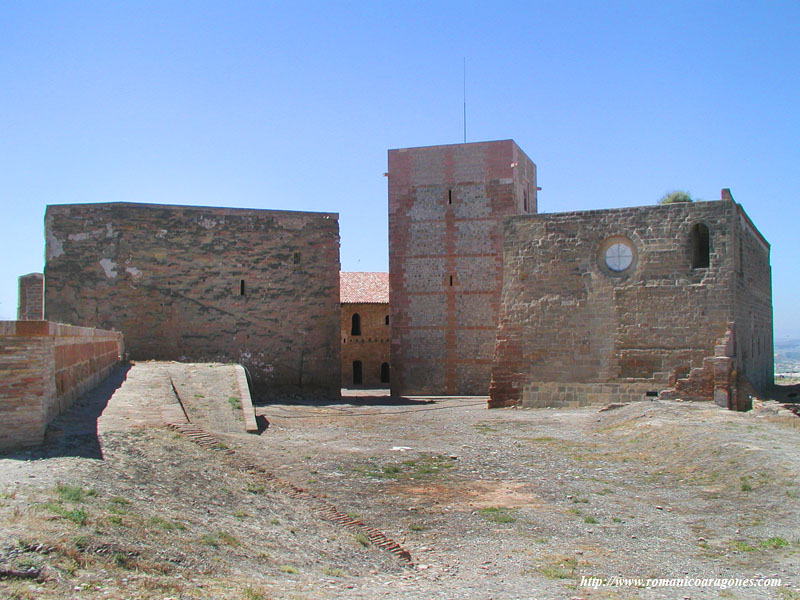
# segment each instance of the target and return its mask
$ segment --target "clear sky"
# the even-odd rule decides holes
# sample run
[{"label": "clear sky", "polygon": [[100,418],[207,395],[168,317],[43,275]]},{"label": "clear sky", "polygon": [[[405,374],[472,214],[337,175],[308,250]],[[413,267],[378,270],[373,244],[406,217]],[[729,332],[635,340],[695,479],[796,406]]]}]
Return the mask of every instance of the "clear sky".
[{"label": "clear sky", "polygon": [[776,339],[800,335],[798,267],[800,158],[800,3],[775,1],[487,2],[48,2],[0,2],[0,318],[16,318],[17,276],[43,270],[43,217],[46,204],[121,201],[340,212],[342,269],[376,271],[388,269],[386,151],[391,148],[462,142],[462,65],[466,58],[467,140],[476,141],[513,138],[538,166],[541,212],[654,204],[667,190],[686,189],[696,198],[712,200],[727,186],[771,243]]}]

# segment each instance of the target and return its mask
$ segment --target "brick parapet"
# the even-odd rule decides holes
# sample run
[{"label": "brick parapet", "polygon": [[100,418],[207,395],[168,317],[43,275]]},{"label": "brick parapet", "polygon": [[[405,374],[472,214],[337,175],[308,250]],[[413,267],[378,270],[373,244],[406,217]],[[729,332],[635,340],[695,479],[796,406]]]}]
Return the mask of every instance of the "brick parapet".
[{"label": "brick parapet", "polygon": [[38,444],[42,441],[47,424],[67,408],[75,399],[102,381],[125,354],[122,334],[118,332],[71,326],[45,321],[0,321],[0,449],[4,450]]}]

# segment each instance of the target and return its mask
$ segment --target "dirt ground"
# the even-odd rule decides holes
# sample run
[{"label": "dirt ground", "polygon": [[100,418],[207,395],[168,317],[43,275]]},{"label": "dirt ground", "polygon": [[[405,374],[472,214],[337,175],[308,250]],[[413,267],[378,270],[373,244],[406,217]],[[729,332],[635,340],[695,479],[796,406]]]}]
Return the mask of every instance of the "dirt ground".
[{"label": "dirt ground", "polygon": [[[753,598],[800,599],[800,418],[771,405],[749,413],[731,413],[706,404],[655,401],[601,409],[487,410],[482,398],[391,399],[382,392],[358,391],[335,403],[298,402],[257,406],[271,424],[260,436],[236,432],[236,414],[228,382],[217,369],[169,366],[194,423],[216,434],[217,447],[201,447],[180,434],[156,426],[103,428],[95,437],[62,424],[61,436],[46,449],[0,457],[0,568],[13,571],[38,570],[41,578],[0,577],[0,591],[17,598],[537,598]],[[748,578],[757,586],[768,578],[781,579],[780,587],[646,587],[644,582],[592,587],[581,585],[582,578]],[[395,540],[411,553],[411,565],[350,529],[325,519],[320,507],[327,503]],[[91,416],[114,390],[85,399],[82,410]],[[292,497],[285,483],[308,490],[306,497]],[[252,470],[259,465],[274,478]]]}]

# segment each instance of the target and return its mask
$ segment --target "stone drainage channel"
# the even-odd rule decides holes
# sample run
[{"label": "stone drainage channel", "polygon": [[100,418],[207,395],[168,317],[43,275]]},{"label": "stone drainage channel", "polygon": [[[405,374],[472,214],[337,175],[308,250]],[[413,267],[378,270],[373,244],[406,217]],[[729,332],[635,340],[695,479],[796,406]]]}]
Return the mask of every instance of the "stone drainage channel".
[{"label": "stone drainage channel", "polygon": [[[338,510],[335,505],[309,491],[281,479],[260,466],[244,460],[212,434],[202,428],[190,423],[182,401],[173,383],[176,399],[180,403],[184,419],[169,419],[166,426],[186,436],[193,442],[203,447],[217,451],[236,459],[236,467],[240,472],[257,475],[292,498],[304,500],[316,505],[317,511],[323,519],[341,526],[364,534],[374,546],[393,554],[410,566],[414,566],[410,552],[397,542],[379,530],[369,526],[360,520],[351,517]],[[175,411],[171,416],[177,417],[179,413]]]}]

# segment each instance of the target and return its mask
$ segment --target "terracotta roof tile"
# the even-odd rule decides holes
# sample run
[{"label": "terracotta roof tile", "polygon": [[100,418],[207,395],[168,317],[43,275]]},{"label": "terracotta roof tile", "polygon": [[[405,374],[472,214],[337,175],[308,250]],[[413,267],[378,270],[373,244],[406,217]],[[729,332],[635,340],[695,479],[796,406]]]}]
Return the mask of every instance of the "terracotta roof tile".
[{"label": "terracotta roof tile", "polygon": [[389,303],[389,274],[384,272],[340,272],[340,303]]}]

